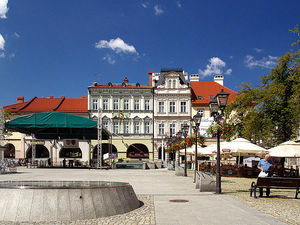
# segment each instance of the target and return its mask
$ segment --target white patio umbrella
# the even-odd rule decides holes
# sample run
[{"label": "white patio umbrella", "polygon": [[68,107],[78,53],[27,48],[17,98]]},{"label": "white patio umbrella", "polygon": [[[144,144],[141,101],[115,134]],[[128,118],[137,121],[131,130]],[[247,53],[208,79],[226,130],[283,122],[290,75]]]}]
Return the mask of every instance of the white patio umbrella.
[{"label": "white patio umbrella", "polygon": [[247,140],[243,138],[238,138],[234,140],[225,145],[222,149],[223,153],[225,150],[225,149],[229,151],[231,155],[236,156],[261,156],[264,154],[265,154],[266,149],[263,148],[255,144],[254,144]]},{"label": "white patio umbrella", "polygon": [[[217,153],[217,144],[214,144],[210,145],[201,149],[198,151],[198,155],[213,155]],[[220,150],[221,152],[219,153],[223,154],[230,153],[225,150],[226,151],[222,151],[222,149],[226,149],[227,144],[228,144],[230,143],[225,141],[220,143]]]},{"label": "white patio umbrella", "polygon": [[275,147],[268,150],[270,155],[274,157],[289,157],[293,158],[296,157],[300,157],[300,143],[297,143],[292,141],[288,141],[283,143]]},{"label": "white patio umbrella", "polygon": [[[195,153],[195,145],[192,146],[186,149],[187,151],[187,155],[194,155]],[[181,149],[180,152],[181,155],[184,155],[185,153],[185,149]],[[198,144],[197,151],[197,152],[201,151],[199,150],[202,149],[202,146],[199,146]]]}]

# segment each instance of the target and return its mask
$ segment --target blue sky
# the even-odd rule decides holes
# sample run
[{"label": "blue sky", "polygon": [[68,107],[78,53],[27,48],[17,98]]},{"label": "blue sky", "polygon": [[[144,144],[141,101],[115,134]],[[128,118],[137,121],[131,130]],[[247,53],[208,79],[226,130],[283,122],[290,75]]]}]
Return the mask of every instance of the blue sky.
[{"label": "blue sky", "polygon": [[222,1],[212,0],[208,1],[192,0],[118,0],[106,0],[0,0],[0,106],[16,103],[17,96],[24,96],[26,101],[35,96],[42,97],[56,96],[79,97],[87,94],[87,88],[94,80],[100,83],[121,82],[126,75],[130,82],[148,83],[148,70],[159,72],[162,67],[181,67],[190,74],[199,73],[202,81],[212,81],[214,73],[222,73],[225,77],[225,86],[235,90],[243,81],[252,82],[255,87],[260,83],[259,75],[266,75],[279,57],[291,49],[290,44],[297,38],[287,31],[300,22],[300,1],[264,0],[239,1],[233,0]]}]

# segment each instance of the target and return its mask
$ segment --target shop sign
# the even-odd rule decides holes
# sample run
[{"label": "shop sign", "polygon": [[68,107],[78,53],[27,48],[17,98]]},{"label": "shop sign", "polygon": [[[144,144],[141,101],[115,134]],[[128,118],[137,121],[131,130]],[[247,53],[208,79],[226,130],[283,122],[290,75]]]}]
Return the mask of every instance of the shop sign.
[{"label": "shop sign", "polygon": [[63,144],[64,148],[79,148],[79,140],[77,139],[65,139],[63,140],[64,146]]},{"label": "shop sign", "polygon": [[44,145],[45,144],[45,140],[36,139],[32,139],[34,140],[31,140],[31,144],[40,145]]}]

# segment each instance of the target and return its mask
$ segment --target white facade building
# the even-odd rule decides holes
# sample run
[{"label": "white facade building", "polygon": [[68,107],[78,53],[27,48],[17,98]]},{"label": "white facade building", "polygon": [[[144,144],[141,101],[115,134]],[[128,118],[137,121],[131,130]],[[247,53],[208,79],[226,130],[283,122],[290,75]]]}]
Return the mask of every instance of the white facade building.
[{"label": "white facade building", "polygon": [[188,74],[182,70],[161,70],[161,73],[152,73],[152,78],[154,90],[154,150],[154,160],[166,160],[165,155],[162,150],[165,149],[165,138],[167,137],[176,135],[177,132],[181,130],[184,124],[190,124],[191,112],[191,89],[188,82]]},{"label": "white facade building", "polygon": [[[153,135],[153,97],[151,85],[129,84],[127,77],[122,84],[115,84],[109,83],[105,85],[94,83],[88,89],[88,110],[91,118],[94,119],[98,118],[98,107],[101,106],[103,126],[107,128],[113,135],[113,144],[118,153],[118,158],[139,158],[139,155],[138,151],[140,150],[140,157],[143,158],[153,159],[152,139]],[[132,152],[135,148],[136,152]]]}]

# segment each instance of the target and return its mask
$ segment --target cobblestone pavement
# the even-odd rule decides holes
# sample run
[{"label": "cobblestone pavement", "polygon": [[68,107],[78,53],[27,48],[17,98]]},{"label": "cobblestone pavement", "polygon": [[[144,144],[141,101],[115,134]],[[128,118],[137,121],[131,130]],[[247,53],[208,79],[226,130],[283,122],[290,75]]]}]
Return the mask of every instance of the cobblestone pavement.
[{"label": "cobblestone pavement", "polygon": [[149,195],[137,195],[138,199],[141,201],[142,205],[141,207],[137,209],[127,213],[114,216],[106,217],[96,219],[82,220],[61,222],[36,222],[34,223],[30,222],[26,222],[18,223],[3,221],[5,222],[0,222],[1,225],[150,225],[155,224],[155,213],[154,207],[153,196]]},{"label": "cobblestone pavement", "polygon": [[271,189],[271,194],[269,198],[260,198],[256,199],[249,197],[249,191],[252,181],[256,181],[256,179],[242,178],[222,177],[222,190],[224,194],[231,196],[236,199],[254,208],[263,213],[268,214],[281,221],[290,224],[296,225],[300,225],[300,199],[294,199],[295,195],[295,190],[279,189]]}]

